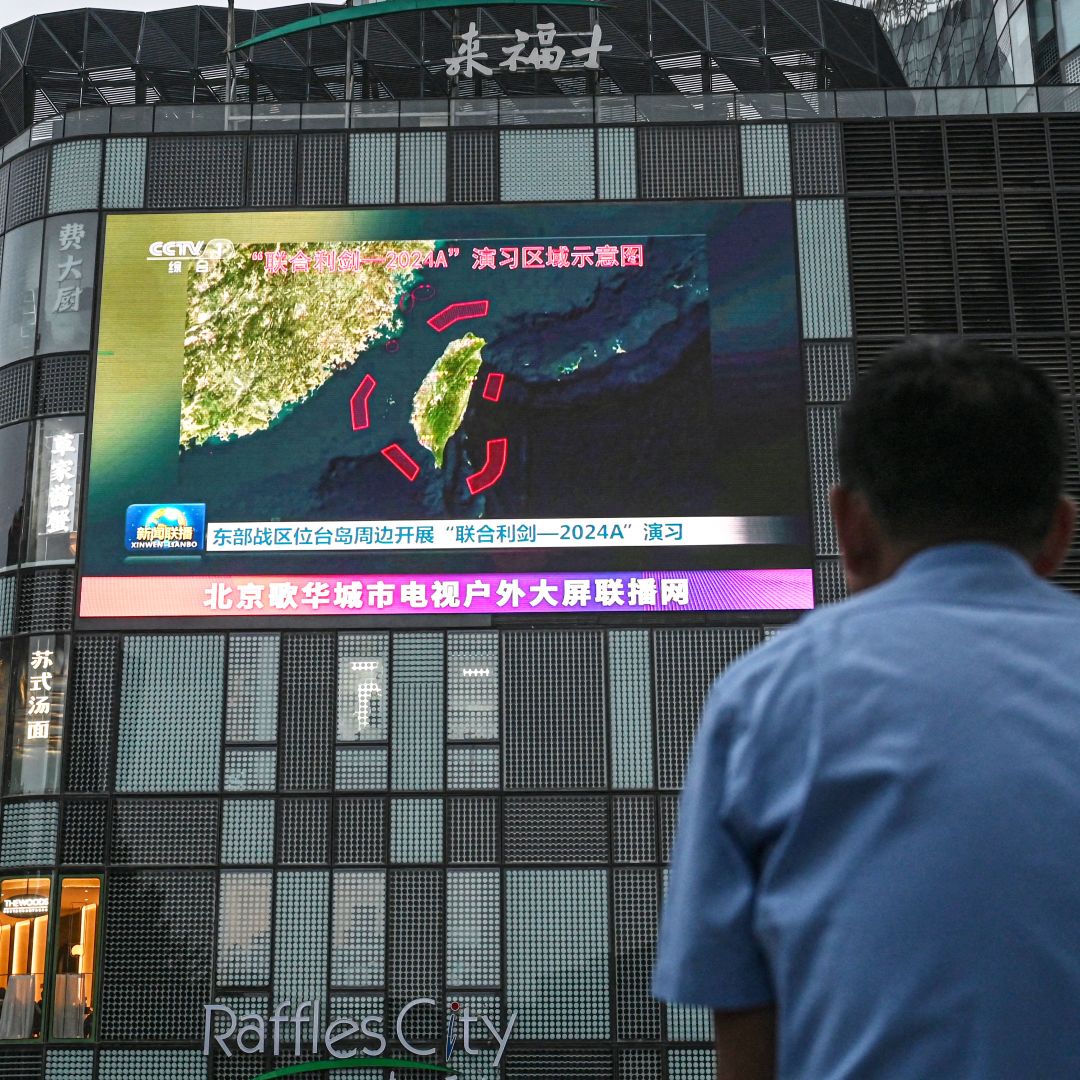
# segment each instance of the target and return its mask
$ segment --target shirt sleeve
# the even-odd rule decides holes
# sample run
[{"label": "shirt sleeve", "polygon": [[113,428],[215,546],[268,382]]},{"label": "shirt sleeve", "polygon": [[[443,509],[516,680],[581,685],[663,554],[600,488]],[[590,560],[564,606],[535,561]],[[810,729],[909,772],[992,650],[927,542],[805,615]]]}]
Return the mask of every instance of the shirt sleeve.
[{"label": "shirt sleeve", "polygon": [[751,861],[733,834],[722,813],[730,747],[739,707],[739,691],[727,687],[727,676],[716,685],[707,704],[687,770],[679,809],[678,824],[662,916],[652,993],[661,1000],[732,1010],[767,1005],[774,1000],[768,966],[754,935],[755,872]]}]

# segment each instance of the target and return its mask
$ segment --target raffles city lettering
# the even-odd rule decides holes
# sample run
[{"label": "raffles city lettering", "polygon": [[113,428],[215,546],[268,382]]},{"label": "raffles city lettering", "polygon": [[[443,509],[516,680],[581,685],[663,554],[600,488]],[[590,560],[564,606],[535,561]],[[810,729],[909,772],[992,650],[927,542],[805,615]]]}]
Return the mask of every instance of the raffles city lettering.
[{"label": "raffles city lettering", "polygon": [[406,1033],[407,1022],[439,1008],[433,998],[417,998],[406,1003],[392,1020],[382,1015],[324,1020],[320,1001],[302,1001],[295,1006],[288,1000],[277,1003],[272,1014],[241,1013],[223,1004],[204,1005],[203,1054],[209,1056],[215,1046],[226,1056],[259,1054],[328,1055],[333,1059],[376,1058],[387,1052],[389,1032],[404,1052],[422,1058],[436,1056],[441,1048],[446,1062],[458,1051],[471,1056],[480,1053],[480,1041],[497,1047],[492,1067],[500,1064],[516,1022],[517,1012],[511,1013],[502,1029],[487,1015],[471,1013],[467,1004],[452,1003],[446,1012],[444,1045],[414,1044]]}]

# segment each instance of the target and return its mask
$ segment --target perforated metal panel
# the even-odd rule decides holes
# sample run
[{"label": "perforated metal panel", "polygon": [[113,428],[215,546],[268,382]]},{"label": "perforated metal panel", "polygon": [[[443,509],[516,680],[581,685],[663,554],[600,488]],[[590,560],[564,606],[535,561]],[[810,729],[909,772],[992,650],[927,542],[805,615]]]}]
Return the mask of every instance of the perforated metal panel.
[{"label": "perforated metal panel", "polygon": [[381,864],[387,862],[387,837],[386,802],[381,798],[352,797],[338,799],[336,809],[336,833],[335,862],[347,865]]},{"label": "perforated metal panel", "polygon": [[207,1059],[202,1056],[200,1051],[190,1050],[107,1050],[100,1054],[98,1080],[205,1080],[207,1073]]},{"label": "perforated metal panel", "polygon": [[116,864],[127,863],[141,865],[157,864],[180,866],[216,864],[218,860],[218,836],[219,814],[217,801],[208,799],[119,799],[114,803],[110,853],[111,861]]},{"label": "perforated metal panel", "polygon": [[291,134],[262,134],[253,136],[250,143],[251,165],[251,205],[257,207],[291,206],[295,200],[296,174],[296,136]]},{"label": "perforated metal panel", "polygon": [[796,203],[803,327],[804,336],[810,338],[845,338],[852,334],[845,216],[843,200],[800,200]]},{"label": "perforated metal panel", "polygon": [[283,790],[324,789],[331,786],[335,727],[335,640],[331,634],[285,634],[282,643],[282,696],[280,712],[280,781]]},{"label": "perforated metal panel", "polygon": [[311,1000],[313,996],[325,1002],[329,959],[330,874],[325,870],[280,871],[276,876],[276,915],[274,935],[273,994],[274,1001],[288,999],[294,1001]]},{"label": "perforated metal panel", "polygon": [[607,796],[534,796],[506,798],[504,808],[504,860],[509,864],[607,863],[610,857],[610,828]]},{"label": "perforated metal panel", "polygon": [[276,634],[231,634],[228,643],[228,681],[226,703],[225,738],[230,742],[273,741],[277,734],[277,711],[280,639]]},{"label": "perforated metal panel", "polygon": [[0,635],[8,635],[12,633],[14,621],[17,580],[14,573],[0,578]]},{"label": "perforated metal panel", "polygon": [[812,196],[839,195],[844,191],[841,133],[838,125],[825,123],[800,123],[791,125],[793,182],[794,192],[797,196]]},{"label": "perforated metal panel", "polygon": [[444,685],[443,638],[441,634],[397,634],[394,641],[392,702],[391,786],[400,790],[437,790],[443,786],[443,760],[444,718],[443,709]]},{"label": "perforated metal panel", "polygon": [[0,1080],[41,1080],[44,1074],[44,1060],[43,1051],[39,1048],[28,1048],[6,1047],[0,1050]]},{"label": "perforated metal panel", "polygon": [[443,804],[440,798],[394,798],[390,804],[390,861],[394,863],[438,863],[443,861]]},{"label": "perforated metal panel", "polygon": [[500,131],[501,196],[504,201],[568,201],[593,200],[596,196],[595,158],[594,136],[591,130],[504,130]]},{"label": "perforated metal panel", "polygon": [[89,372],[89,357],[86,353],[45,357],[39,361],[34,390],[34,412],[38,415],[53,415],[83,413],[87,407]]},{"label": "perforated metal panel", "polygon": [[451,199],[456,203],[477,203],[494,202],[499,199],[500,160],[499,153],[499,136],[497,132],[485,130],[459,130],[450,132],[449,139],[452,184],[451,189]]},{"label": "perforated metal panel", "polygon": [[499,848],[498,839],[498,811],[499,801],[493,796],[469,796],[465,797],[450,797],[446,799],[446,841],[447,859],[450,864],[489,864],[497,861]]},{"label": "perforated metal panel", "polygon": [[643,788],[652,786],[654,773],[652,719],[652,695],[649,633],[641,630],[615,630],[608,635],[611,729],[612,786],[616,788]]},{"label": "perforated metal panel", "polygon": [[13,161],[9,167],[9,181],[7,203],[6,230],[10,230],[44,213],[49,152],[46,146],[22,155]]},{"label": "perforated metal panel", "polygon": [[304,206],[332,206],[345,204],[346,198],[347,137],[345,133],[307,133],[300,136],[299,148],[300,158],[300,174],[299,203]]},{"label": "perforated metal panel", "polygon": [[220,876],[216,980],[219,986],[266,986],[270,979],[270,936],[272,905],[272,874],[268,871],[244,871],[240,872],[223,872]]},{"label": "perforated metal panel", "polygon": [[835,602],[846,598],[848,594],[846,581],[840,559],[818,559],[815,566],[815,596],[816,602],[822,604]]},{"label": "perforated metal panel", "polygon": [[82,140],[74,142],[59,143],[52,148],[48,208],[50,214],[98,208],[100,197],[102,161],[103,154],[102,144],[99,140]]},{"label": "perforated metal panel", "polygon": [[[24,418],[30,414],[31,387],[33,366],[31,362],[13,364],[0,368],[0,424],[6,424]],[[0,253],[2,253],[2,243],[0,243]]]},{"label": "perforated metal panel", "polygon": [[657,861],[655,803],[652,795],[630,795],[626,796],[615,796],[612,801],[613,860],[617,863],[653,863]]},{"label": "perforated metal panel", "polygon": [[139,635],[124,638],[116,782],[116,790],[130,792],[171,791],[205,792],[218,790],[223,700],[224,637],[220,635],[188,635],[161,636]]},{"label": "perforated metal panel", "polygon": [[226,799],[223,804],[222,819],[221,860],[223,864],[246,864],[271,863],[274,857],[277,803],[268,799]]},{"label": "perforated metal panel", "polygon": [[658,1041],[661,1035],[660,1006],[650,993],[651,974],[659,921],[658,889],[656,869],[615,869],[612,880],[614,929],[615,933],[615,988],[616,1039],[630,1041]]},{"label": "perforated metal panel", "polygon": [[329,836],[330,804],[327,798],[293,798],[283,799],[280,803],[278,861],[283,864],[326,864],[329,857]]},{"label": "perforated metal panel", "polygon": [[657,125],[636,128],[638,145],[640,197],[646,199],[736,198],[740,192],[740,159],[738,130],[735,125],[715,126],[694,124],[668,127]]},{"label": "perforated metal panel", "polygon": [[248,141],[241,135],[155,137],[149,140],[146,176],[146,206],[152,209],[187,208],[195,209],[237,207],[244,204],[244,165]]},{"label": "perforated metal panel", "polygon": [[447,149],[445,132],[420,132],[404,131],[399,134],[399,199],[403,204],[446,202],[446,163]]},{"label": "perforated metal panel", "polygon": [[757,628],[659,629],[654,635],[654,649],[659,787],[668,789],[681,788],[685,765],[709,686],[728,665],[760,642],[762,633]]},{"label": "perforated metal panel", "polygon": [[351,870],[334,872],[333,881],[333,929],[331,963],[331,985],[336,986],[377,986],[383,984],[385,959],[386,875],[382,870]]},{"label": "perforated metal panel", "polygon": [[372,205],[388,204],[396,202],[397,180],[397,132],[362,132],[349,134],[349,203],[356,205]]},{"label": "perforated metal panel", "polygon": [[[114,870],[109,877],[103,942],[100,950],[101,984],[99,1020],[102,1039],[200,1040],[204,1003],[210,1000],[210,981],[213,968],[216,884],[213,871],[142,871]],[[121,1072],[119,1066],[111,1075],[117,1080],[130,1080],[137,1076],[157,1080],[177,1074],[167,1069],[159,1072]],[[198,1075],[194,1071],[181,1074],[185,1077]]]},{"label": "perforated metal panel", "polygon": [[597,135],[599,159],[598,168],[598,198],[604,200],[634,199],[637,193],[636,137],[632,128],[613,128],[603,127],[598,129]]},{"label": "perforated metal panel", "polygon": [[59,815],[59,804],[51,801],[35,801],[10,804],[3,808],[2,829],[0,833],[0,865],[7,868],[46,866],[56,862]]},{"label": "perforated metal panel", "polygon": [[809,446],[811,469],[811,501],[816,554],[833,555],[838,554],[838,543],[828,503],[828,491],[840,480],[835,460],[835,449],[838,426],[839,410],[834,406],[812,406],[807,409]]},{"label": "perforated metal panel", "polygon": [[851,342],[809,342],[804,345],[803,352],[804,368],[808,401],[816,403],[845,401],[850,395],[853,387],[855,371],[854,352]]},{"label": "perforated metal panel", "polygon": [[52,1049],[46,1052],[44,1080],[94,1080],[94,1051],[89,1049],[62,1050]]},{"label": "perforated metal panel", "polygon": [[[444,985],[445,961],[445,893],[443,872],[438,869],[398,869],[388,873],[389,919],[387,942],[387,986],[389,1007],[396,1011],[406,1001],[418,996],[441,997]],[[414,1010],[409,1014],[411,1021],[404,1029],[410,1041],[425,1039],[434,1041],[444,1034],[440,1017],[432,1010]]]},{"label": "perforated metal panel", "polygon": [[54,569],[23,573],[20,578],[16,610],[15,629],[17,633],[65,632],[70,629],[73,611],[75,582],[73,570]]},{"label": "perforated metal panel", "polygon": [[782,124],[762,124],[758,125],[744,125],[740,128],[743,190],[746,196],[783,196],[791,194],[791,175],[788,125]]},{"label": "perforated metal panel", "polygon": [[64,863],[78,865],[99,865],[106,862],[106,844],[107,804],[104,799],[68,801],[64,804],[63,817],[63,838],[61,859]]},{"label": "perforated metal panel", "polygon": [[147,153],[147,139],[134,137],[130,138],[111,138],[106,141],[102,205],[106,209],[141,208],[144,202]]}]

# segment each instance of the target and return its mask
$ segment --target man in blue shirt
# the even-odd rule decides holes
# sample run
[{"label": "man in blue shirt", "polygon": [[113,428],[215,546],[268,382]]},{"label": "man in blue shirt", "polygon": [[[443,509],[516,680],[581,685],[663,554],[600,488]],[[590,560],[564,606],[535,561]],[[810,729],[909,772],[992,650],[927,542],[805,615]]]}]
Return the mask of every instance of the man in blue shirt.
[{"label": "man in blue shirt", "polygon": [[1080,602],[1042,579],[1057,570],[1069,547],[1076,507],[1062,492],[1066,440],[1053,388],[1038,372],[960,341],[922,340],[896,350],[860,381],[842,416],[833,509],[852,599],[814,613],[729,669],[707,703],[686,777],[654,977],[657,997],[714,1009],[719,1076],[724,1080],[1068,1080],[1080,1077]]}]

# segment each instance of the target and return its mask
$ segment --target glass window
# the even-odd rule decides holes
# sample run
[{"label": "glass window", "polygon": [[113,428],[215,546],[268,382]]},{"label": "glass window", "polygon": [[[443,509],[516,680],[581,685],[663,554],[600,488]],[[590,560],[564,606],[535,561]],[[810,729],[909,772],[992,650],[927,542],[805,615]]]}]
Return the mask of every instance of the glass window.
[{"label": "glass window", "polygon": [[1030,39],[1028,19],[1025,12],[1022,10],[1011,18],[1010,25],[1012,44],[1012,58],[1015,83],[1019,85],[1029,85],[1034,83],[1034,74],[1032,48]]},{"label": "glass window", "polygon": [[0,428],[0,461],[5,465],[0,470],[0,568],[12,567],[17,563],[23,524],[25,488],[25,464],[27,452],[28,427],[25,423]]},{"label": "glass window", "polygon": [[59,783],[69,641],[66,636],[36,635],[19,643],[19,682],[13,708],[13,729],[11,774],[9,792],[17,794],[38,794],[58,790]]},{"label": "glass window", "polygon": [[1059,18],[1058,23],[1058,30],[1060,45],[1060,55],[1065,56],[1074,49],[1080,46],[1080,6],[1070,0],[1059,0],[1058,9]]},{"label": "glass window", "polygon": [[94,975],[96,968],[97,929],[99,921],[100,881],[96,878],[64,877],[61,881],[55,948],[55,981],[53,998],[51,1036],[56,1039],[73,1039],[90,1038],[92,1034],[95,1002],[94,995]]},{"label": "glass window", "polygon": [[19,227],[6,235],[3,253],[3,272],[0,278],[0,365],[30,356],[34,352],[37,320],[39,275],[41,259],[43,222],[38,221]]},{"label": "glass window", "polygon": [[36,425],[30,501],[29,527],[25,530],[26,551],[25,562],[72,561],[76,550],[77,509],[79,502],[80,466],[83,432],[83,418],[71,417],[41,421]]},{"label": "glass window", "polygon": [[43,877],[8,878],[0,882],[0,1040],[39,1038],[41,1034],[42,1002],[45,980],[50,904],[50,879]]}]

